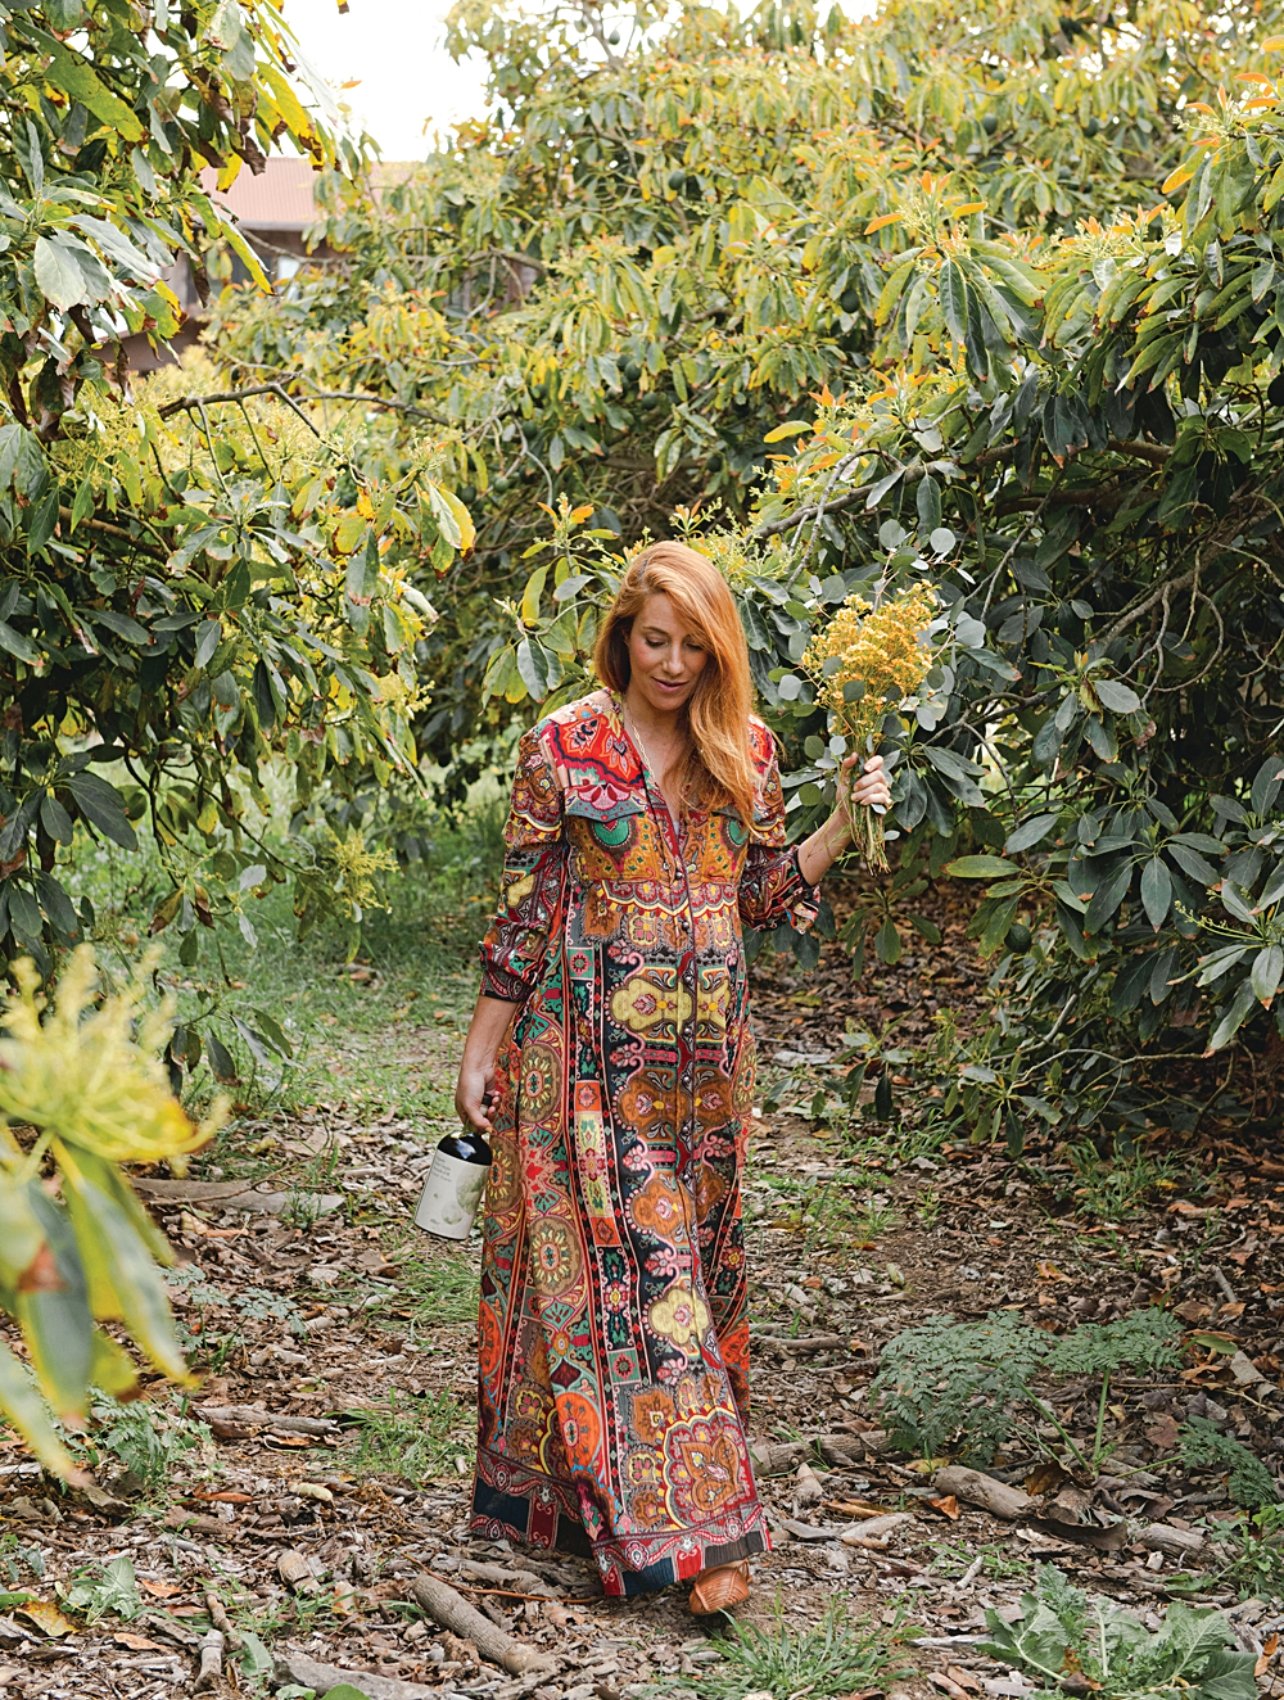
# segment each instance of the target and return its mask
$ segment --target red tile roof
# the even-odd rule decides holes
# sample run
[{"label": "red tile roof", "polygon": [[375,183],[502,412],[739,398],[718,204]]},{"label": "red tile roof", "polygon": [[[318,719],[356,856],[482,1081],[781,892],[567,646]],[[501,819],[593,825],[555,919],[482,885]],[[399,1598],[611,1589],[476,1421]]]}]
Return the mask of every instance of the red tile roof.
[{"label": "red tile roof", "polygon": [[220,204],[228,209],[242,225],[252,229],[273,230],[300,230],[314,222],[316,215],[313,186],[316,173],[310,161],[302,158],[274,157],[268,159],[265,171],[256,175],[245,165],[227,191],[216,190],[218,172],[211,167],[201,172],[201,187]]},{"label": "red tile roof", "polygon": [[[313,189],[318,174],[309,159],[280,156],[269,157],[264,171],[256,175],[245,165],[227,191],[217,191],[217,170],[208,167],[200,173],[201,187],[231,212],[240,224],[251,230],[301,231],[317,219]],[[397,162],[378,162],[371,173],[377,186],[398,180],[414,167]]]}]

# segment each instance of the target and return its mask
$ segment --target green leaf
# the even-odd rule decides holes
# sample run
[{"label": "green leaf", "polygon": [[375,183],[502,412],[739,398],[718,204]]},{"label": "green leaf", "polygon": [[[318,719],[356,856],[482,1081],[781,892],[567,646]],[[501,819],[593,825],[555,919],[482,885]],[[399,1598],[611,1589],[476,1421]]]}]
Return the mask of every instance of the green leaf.
[{"label": "green leaf", "polygon": [[17,1295],[13,1312],[22,1328],[38,1383],[59,1417],[66,1421],[85,1417],[89,1376],[94,1352],[92,1315],[89,1308],[85,1278],[76,1242],[63,1212],[47,1197],[38,1193],[31,1200],[44,1232],[52,1267],[47,1280],[27,1284]]},{"label": "green leaf", "polygon": [[1246,978],[1238,986],[1230,1002],[1211,1034],[1204,1052],[1205,1057],[1220,1050],[1233,1039],[1255,1005],[1256,999],[1251,981]]},{"label": "green leaf", "polygon": [[143,1213],[124,1180],[109,1162],[81,1146],[70,1147],[60,1141],[58,1154],[69,1211],[79,1253],[88,1281],[94,1314],[120,1320],[159,1371],[180,1382],[189,1379],[164,1283],[154,1259],[156,1248],[155,1229],[143,1227]]},{"label": "green leaf", "polygon": [[6,621],[0,619],[0,649],[29,665],[38,664],[42,658],[42,652],[32,640],[16,630]]},{"label": "green leaf", "polygon": [[44,1402],[37,1391],[29,1373],[7,1346],[0,1342],[0,1409],[26,1441],[41,1464],[52,1474],[64,1480],[81,1481],[85,1476],[62,1443]]},{"label": "green leaf", "polygon": [[1250,982],[1253,995],[1264,1007],[1269,1008],[1278,990],[1284,970],[1284,948],[1277,944],[1272,944],[1260,950],[1254,959],[1250,974]]},{"label": "green leaf", "polygon": [[879,960],[889,965],[894,965],[900,960],[903,948],[899,933],[890,916],[885,918],[875,934],[875,949]]},{"label": "green leaf", "polygon": [[52,49],[50,62],[44,74],[54,86],[85,107],[109,129],[130,142],[140,141],[145,133],[136,113],[106,87],[86,60],[59,45]]},{"label": "green leaf", "polygon": [[194,665],[199,668],[206,667],[218,647],[223,631],[221,622],[213,617],[204,621],[198,630],[194,656]]},{"label": "green leaf", "polygon": [[1263,818],[1273,809],[1284,779],[1284,759],[1277,755],[1273,755],[1261,764],[1253,780],[1251,798],[1254,813]]},{"label": "green leaf", "polygon": [[125,814],[120,794],[115,788],[98,776],[87,772],[80,772],[66,777],[65,788],[75,801],[84,817],[114,842],[126,849],[133,850],[138,848],[136,835]]},{"label": "green leaf", "polygon": [[1212,887],[1218,883],[1220,876],[1208,861],[1196,850],[1174,838],[1168,841],[1167,848],[1169,854],[1182,870],[1204,887]]},{"label": "green leaf", "polygon": [[764,443],[772,444],[813,430],[813,421],[799,419],[785,422],[766,433],[762,439]]},{"label": "green leaf", "polygon": [[474,523],[466,507],[454,493],[433,481],[428,481],[428,490],[430,506],[440,525],[443,537],[458,551],[466,553],[474,547],[476,535]]},{"label": "green leaf", "polygon": [[533,700],[540,703],[547,693],[549,677],[547,661],[547,653],[539,642],[525,636],[518,644],[516,652],[516,664],[519,676]]},{"label": "green leaf", "polygon": [[1095,934],[1115,915],[1130,887],[1132,878],[1132,865],[1126,862],[1104,878],[1093,890],[1084,919],[1084,931],[1089,934]]},{"label": "green leaf", "polygon": [[1014,853],[1026,850],[1041,842],[1056,824],[1060,817],[1058,813],[1045,813],[1034,816],[1023,822],[1010,834],[1004,845],[1005,852]]},{"label": "green leaf", "polygon": [[951,335],[958,343],[965,343],[967,339],[969,302],[967,284],[957,264],[952,260],[947,260],[941,269],[940,288],[940,298],[943,315]]},{"label": "green leaf", "polygon": [[944,871],[955,878],[974,879],[988,879],[1023,873],[1018,864],[993,855],[976,854],[957,858],[946,864]]},{"label": "green leaf", "polygon": [[87,304],[94,298],[75,245],[65,239],[38,236],[35,244],[34,265],[36,282],[44,295],[58,309],[64,313],[76,305]]},{"label": "green leaf", "polygon": [[1141,706],[1141,700],[1134,690],[1117,679],[1093,677],[1092,688],[1104,706],[1113,712],[1124,713],[1136,712]]},{"label": "green leaf", "polygon": [[1172,898],[1172,881],[1168,870],[1161,858],[1156,855],[1147,862],[1142,871],[1140,886],[1142,905],[1153,930],[1158,931],[1169,911]]},{"label": "green leaf", "polygon": [[224,1083],[231,1083],[236,1081],[238,1077],[235,1062],[231,1054],[215,1034],[207,1030],[205,1034],[205,1048],[211,1069],[216,1079]]}]

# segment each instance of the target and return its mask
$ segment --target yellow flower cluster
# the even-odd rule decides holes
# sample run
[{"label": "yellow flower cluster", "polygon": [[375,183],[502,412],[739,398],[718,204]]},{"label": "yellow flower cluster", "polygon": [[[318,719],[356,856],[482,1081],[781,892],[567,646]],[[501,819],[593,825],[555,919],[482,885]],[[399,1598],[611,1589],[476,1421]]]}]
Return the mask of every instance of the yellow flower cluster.
[{"label": "yellow flower cluster", "polygon": [[12,966],[17,987],[0,1013],[0,1135],[8,1162],[20,1158],[20,1150],[2,1122],[30,1125],[68,1145],[88,1151],[110,1162],[150,1163],[177,1158],[207,1142],[226,1116],[226,1104],[219,1100],[201,1124],[194,1124],[172,1094],[166,1070],[157,1054],[172,1024],[172,1009],[143,1008],[148,964],[143,963],[128,986],[98,1003],[98,975],[91,947],[81,945],[72,955],[61,973],[56,1008],[47,1009],[33,964],[25,958]]},{"label": "yellow flower cluster", "polygon": [[[863,750],[887,713],[920,687],[934,662],[926,634],[937,612],[935,594],[929,586],[921,584],[887,596],[875,606],[859,595],[849,598],[825,627],[812,637],[800,664],[816,681],[819,701],[828,709],[835,729],[843,733],[856,748]],[[849,701],[845,688],[856,681],[865,685],[863,694]]]},{"label": "yellow flower cluster", "polygon": [[374,851],[367,848],[364,837],[359,828],[352,826],[344,839],[333,833],[328,857],[334,863],[338,876],[338,891],[352,909],[362,910],[375,906],[378,893],[378,876],[396,870],[395,854],[387,848]]}]

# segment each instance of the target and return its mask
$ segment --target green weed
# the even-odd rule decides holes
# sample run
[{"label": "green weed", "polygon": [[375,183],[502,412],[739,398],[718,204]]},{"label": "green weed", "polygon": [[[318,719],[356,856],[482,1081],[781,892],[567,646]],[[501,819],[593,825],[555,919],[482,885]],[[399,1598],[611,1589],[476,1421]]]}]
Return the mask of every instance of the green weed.
[{"label": "green weed", "polygon": [[1284,1597],[1284,1503],[1269,1506],[1234,1523],[1219,1522],[1212,1526],[1215,1560],[1203,1571],[1187,1571],[1172,1575],[1167,1584],[1170,1593],[1198,1595],[1230,1589],[1242,1600],[1253,1598],[1276,1601]]},{"label": "green weed", "polygon": [[1255,1700],[1254,1654],[1240,1651],[1230,1624],[1222,1612],[1193,1610],[1183,1604],[1171,1605],[1157,1631],[1113,1602],[1079,1591],[1052,1567],[1040,1567],[1036,1588],[1022,1597],[1020,1615],[1008,1623],[993,1609],[985,1613],[990,1637],[977,1650],[1038,1680],[1042,1685],[1031,1699],[1090,1691],[1101,1700],[1157,1700],[1157,1696],[1182,1694],[1188,1700]]},{"label": "green weed", "polygon": [[355,1441],[347,1461],[354,1475],[394,1475],[416,1485],[454,1473],[455,1454],[471,1448],[473,1417],[450,1392],[443,1392],[413,1396],[398,1395],[394,1390],[384,1408],[350,1412],[355,1424]]},{"label": "green weed", "polygon": [[99,1426],[82,1444],[96,1462],[109,1453],[124,1467],[145,1497],[154,1495],[169,1482],[189,1453],[204,1450],[213,1459],[213,1437],[207,1424],[187,1416],[185,1406],[174,1411],[140,1399],[126,1404],[102,1394],[93,1404],[92,1413]]},{"label": "green weed", "polygon": [[[1029,1442],[1048,1449],[1031,1416],[1053,1426],[1063,1444],[1083,1468],[1096,1471],[1105,1452],[1105,1422],[1112,1376],[1124,1369],[1172,1367],[1178,1360],[1175,1342],[1181,1326],[1166,1312],[1153,1308],[1130,1313],[1107,1324],[1080,1324],[1062,1337],[1052,1336],[1009,1311],[994,1311],[981,1322],[958,1324],[950,1316],[934,1316],[894,1337],[885,1348],[870,1393],[880,1401],[890,1434],[898,1447],[931,1458],[953,1449],[961,1457],[987,1465],[1020,1426]],[[1073,1439],[1051,1405],[1039,1396],[1033,1385],[1041,1377],[1090,1377],[1098,1381],[1095,1434],[1090,1457]]]},{"label": "green weed", "polygon": [[83,1567],[75,1572],[70,1587],[59,1589],[66,1609],[93,1624],[106,1615],[130,1621],[138,1617],[146,1607],[140,1594],[132,1561],[126,1556],[120,1556],[103,1566]]},{"label": "green weed", "polygon": [[1094,1142],[1085,1139],[1066,1148],[1063,1154],[1069,1168],[1053,1168],[1027,1159],[1020,1167],[1037,1185],[1052,1190],[1054,1211],[1096,1223],[1117,1223],[1131,1220],[1155,1202],[1156,1198],[1177,1191],[1204,1193],[1208,1187],[1208,1176],[1198,1174],[1189,1162],[1182,1162],[1177,1156],[1158,1153],[1119,1139],[1104,1153]]},{"label": "green weed", "polygon": [[801,1236],[801,1250],[804,1255],[813,1250],[836,1250],[875,1240],[899,1224],[899,1214],[888,1199],[870,1194],[865,1182],[833,1177],[767,1175],[762,1184],[781,1201],[783,1208],[773,1212],[773,1219],[785,1229]]},{"label": "green weed", "polygon": [[39,1581],[46,1575],[46,1561],[42,1549],[33,1544],[26,1544],[12,1529],[0,1533],[0,1565],[11,1586],[15,1586],[25,1574],[29,1574]]},{"label": "green weed", "polygon": [[455,1254],[430,1259],[420,1251],[412,1251],[399,1259],[395,1288],[389,1297],[399,1311],[408,1311],[411,1324],[417,1329],[429,1331],[442,1325],[476,1322],[478,1306],[478,1270],[476,1264],[463,1256]]},{"label": "green weed", "polygon": [[1270,1471],[1255,1454],[1233,1437],[1225,1434],[1207,1418],[1191,1417],[1180,1427],[1177,1456],[1187,1468],[1210,1469],[1227,1474],[1227,1492],[1233,1504],[1251,1511],[1262,1511],[1273,1506],[1280,1497],[1280,1487]]},{"label": "green weed", "polygon": [[992,1580],[1008,1580],[1028,1575],[1032,1568],[1031,1561],[1007,1547],[999,1545],[986,1545],[974,1546],[962,1542],[944,1541],[936,1545],[929,1568],[930,1572],[955,1581],[967,1572],[979,1557],[981,1561],[981,1574]]},{"label": "green weed", "polygon": [[798,1627],[787,1621],[784,1609],[778,1606],[774,1623],[767,1627],[732,1621],[710,1641],[721,1657],[697,1678],[681,1679],[677,1687],[704,1700],[746,1700],[750,1695],[807,1696],[807,1700],[830,1700],[884,1688],[904,1673],[893,1647],[896,1640],[905,1638],[904,1631],[880,1629],[852,1616],[849,1601],[834,1599],[819,1625]]}]

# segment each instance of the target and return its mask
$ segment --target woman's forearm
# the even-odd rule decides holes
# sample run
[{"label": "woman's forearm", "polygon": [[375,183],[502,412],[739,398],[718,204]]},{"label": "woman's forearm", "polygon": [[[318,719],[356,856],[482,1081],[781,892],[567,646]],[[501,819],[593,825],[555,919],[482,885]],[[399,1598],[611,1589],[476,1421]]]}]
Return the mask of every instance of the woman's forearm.
[{"label": "woman's forearm", "polygon": [[837,858],[850,846],[852,839],[847,821],[842,813],[836,811],[823,825],[799,846],[799,867],[803,877],[811,886],[819,883]]},{"label": "woman's forearm", "polygon": [[521,1006],[516,1003],[483,994],[478,997],[465,1040],[463,1058],[465,1064],[487,1068],[493,1063],[514,1016]]}]

